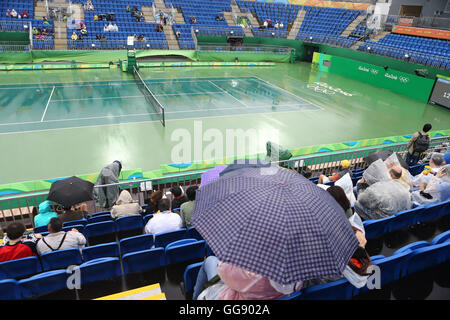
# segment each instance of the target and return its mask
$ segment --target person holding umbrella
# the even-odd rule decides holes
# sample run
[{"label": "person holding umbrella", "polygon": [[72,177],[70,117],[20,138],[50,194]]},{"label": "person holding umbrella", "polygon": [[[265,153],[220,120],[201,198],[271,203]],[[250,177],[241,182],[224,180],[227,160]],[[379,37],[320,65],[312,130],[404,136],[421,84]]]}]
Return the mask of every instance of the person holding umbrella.
[{"label": "person holding umbrella", "polygon": [[[279,167],[271,167],[269,175],[267,168],[252,166],[231,170],[197,190],[195,205],[191,223],[208,244],[219,261],[217,270],[220,278],[231,291],[220,291],[213,296],[220,298],[261,298],[268,297],[273,298],[296,291],[302,282],[310,280],[327,278],[342,274],[359,246],[359,242],[342,208],[329,193],[294,171]],[[269,284],[273,289],[263,289]],[[210,292],[221,285],[216,285]],[[244,283],[245,273],[248,277]],[[245,283],[245,287],[240,286]]]}]

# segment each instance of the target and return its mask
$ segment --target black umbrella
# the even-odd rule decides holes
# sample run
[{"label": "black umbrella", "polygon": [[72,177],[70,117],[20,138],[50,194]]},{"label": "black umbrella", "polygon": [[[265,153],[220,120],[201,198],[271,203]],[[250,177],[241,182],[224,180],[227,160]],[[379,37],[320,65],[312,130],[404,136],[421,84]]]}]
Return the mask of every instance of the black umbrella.
[{"label": "black umbrella", "polygon": [[[377,150],[367,155],[364,159],[365,163],[369,166],[372,163],[379,159],[380,159],[384,161],[395,152],[391,151],[393,150]],[[395,153],[399,162],[401,166],[407,170],[409,170],[409,166],[401,156],[397,153]]]},{"label": "black umbrella", "polygon": [[94,184],[88,181],[73,176],[69,178],[53,182],[50,189],[47,199],[53,201],[62,205],[68,208],[76,204],[93,199],[93,192]]}]

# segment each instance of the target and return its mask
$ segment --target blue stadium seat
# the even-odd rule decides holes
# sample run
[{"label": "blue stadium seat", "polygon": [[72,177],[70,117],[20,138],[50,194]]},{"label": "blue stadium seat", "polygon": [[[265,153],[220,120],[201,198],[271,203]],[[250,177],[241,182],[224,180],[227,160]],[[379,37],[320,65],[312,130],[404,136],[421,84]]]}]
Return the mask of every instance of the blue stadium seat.
[{"label": "blue stadium seat", "polygon": [[82,219],[78,220],[68,221],[63,223],[63,227],[65,227],[77,225],[81,225],[85,226],[88,222],[87,219]]},{"label": "blue stadium seat", "polygon": [[188,227],[186,233],[186,238],[193,238],[199,240],[203,240],[203,238],[198,232],[195,228],[196,227]]},{"label": "blue stadium seat", "polygon": [[404,269],[407,275],[413,274],[414,273],[442,263],[450,259],[450,243],[449,241],[441,243],[420,248],[413,250],[410,254],[407,260],[407,263]]},{"label": "blue stadium seat", "polygon": [[87,223],[90,224],[100,222],[108,221],[112,221],[113,220],[110,214],[100,214],[102,215],[98,215],[91,217],[90,216],[87,220]]},{"label": "blue stadium seat", "polygon": [[34,229],[34,233],[37,233],[48,232],[48,230],[47,225],[42,225],[44,226],[35,227]]},{"label": "blue stadium seat", "polygon": [[135,214],[137,215],[133,215],[122,217],[120,217],[115,220],[116,227],[116,231],[119,239],[136,235],[142,234],[144,225],[142,216],[139,214]]},{"label": "blue stadium seat", "polygon": [[431,242],[432,245],[440,244],[445,242],[450,241],[450,230],[447,231],[442,233],[436,236]]},{"label": "blue stadium seat", "polygon": [[417,241],[404,246],[404,247],[401,248],[394,252],[394,255],[399,254],[403,252],[410,252],[416,249],[429,246],[430,244],[426,241]]},{"label": "blue stadium seat", "polygon": [[19,281],[19,285],[21,286],[22,290],[22,294],[24,298],[35,297],[45,294],[61,290],[67,288],[67,280],[70,274],[63,270],[54,270],[35,275],[35,276],[25,279]]},{"label": "blue stadium seat", "polygon": [[71,229],[75,229],[79,232],[83,234],[84,234],[84,232],[85,226],[80,224],[78,225],[72,225],[63,227],[63,229],[62,230],[66,232],[73,230]]},{"label": "blue stadium seat", "polygon": [[82,251],[82,255],[84,263],[85,262],[96,259],[100,258],[109,257],[119,257],[119,247],[117,243],[116,242],[113,242],[109,243],[105,243],[83,248]]},{"label": "blue stadium seat", "polygon": [[155,249],[144,250],[125,254],[122,257],[124,272],[126,274],[143,271],[164,267],[165,263],[164,262],[165,259],[164,254],[164,248],[153,248]]},{"label": "blue stadium seat", "polygon": [[0,263],[0,274],[2,274],[4,278],[19,278],[27,276],[33,275],[42,271],[41,263],[38,257],[32,256],[34,257],[29,257],[8,261]]},{"label": "blue stadium seat", "polygon": [[394,218],[396,217],[393,216],[375,220],[367,220],[363,222],[364,227],[365,231],[365,238],[370,239],[383,234],[387,233],[389,229],[389,226]]},{"label": "blue stadium seat", "polygon": [[98,258],[84,263],[79,266],[74,268],[75,273],[77,269],[80,271],[81,279],[81,285],[97,281],[102,280],[119,277],[122,275],[120,264],[120,259],[116,257],[105,257],[101,258]]},{"label": "blue stadium seat", "polygon": [[203,259],[205,256],[205,240],[198,240],[191,238],[193,239],[185,239],[173,242],[169,244],[165,247],[165,261],[166,265],[175,264],[186,261],[197,259]]},{"label": "blue stadium seat", "polygon": [[85,228],[85,235],[88,239],[89,245],[95,245],[95,244],[111,242],[116,241],[115,226],[114,221],[110,220],[111,221],[106,221],[94,223],[88,223]]},{"label": "blue stadium seat", "polygon": [[299,298],[302,300],[345,300],[349,299],[353,296],[355,292],[355,287],[346,279],[344,278],[339,280],[328,283],[311,286],[306,288],[302,290],[302,294]]},{"label": "blue stadium seat", "polygon": [[0,300],[16,300],[21,299],[21,288],[18,281],[17,281],[13,279],[6,279],[4,280],[0,280]]},{"label": "blue stadium seat", "polygon": [[155,247],[164,247],[169,243],[184,239],[186,238],[186,230],[187,229],[183,228],[181,229],[176,231],[160,233],[155,235]]},{"label": "blue stadium seat", "polygon": [[61,268],[65,268],[71,265],[78,265],[82,263],[82,257],[79,248],[70,248],[68,249],[63,249],[51,252],[44,253],[40,256],[42,265],[44,271],[57,269]]},{"label": "blue stadium seat", "polygon": [[105,215],[110,215],[110,211],[102,211],[100,212],[93,213],[87,218],[89,218]]},{"label": "blue stadium seat", "polygon": [[145,235],[140,235],[132,237],[126,238],[120,240],[120,248],[121,254],[122,256],[128,253],[133,252],[151,249],[153,247],[154,243],[153,235],[151,234],[143,234]]},{"label": "blue stadium seat", "polygon": [[153,218],[153,214],[148,214],[143,217],[144,226],[146,225],[151,218]]},{"label": "blue stadium seat", "polygon": [[191,264],[187,266],[184,272],[183,279],[184,277],[184,288],[185,294],[193,291],[197,278],[198,273],[203,263],[204,262],[199,262],[197,263]]}]

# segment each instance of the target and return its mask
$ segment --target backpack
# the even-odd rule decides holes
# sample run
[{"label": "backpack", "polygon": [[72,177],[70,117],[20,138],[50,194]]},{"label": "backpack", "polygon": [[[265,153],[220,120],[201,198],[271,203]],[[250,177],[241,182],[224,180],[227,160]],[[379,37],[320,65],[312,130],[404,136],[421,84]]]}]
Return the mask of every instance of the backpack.
[{"label": "backpack", "polygon": [[418,131],[419,135],[415,141],[414,142],[413,147],[414,153],[421,153],[425,152],[428,148],[430,143],[429,136],[427,135],[423,135],[419,132]]}]

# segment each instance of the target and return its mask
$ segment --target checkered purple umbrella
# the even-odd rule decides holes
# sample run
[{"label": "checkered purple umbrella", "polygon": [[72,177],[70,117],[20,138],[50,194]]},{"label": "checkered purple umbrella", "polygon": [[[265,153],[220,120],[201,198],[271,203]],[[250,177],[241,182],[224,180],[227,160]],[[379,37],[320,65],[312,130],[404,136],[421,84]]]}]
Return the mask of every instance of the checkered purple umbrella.
[{"label": "checkered purple umbrella", "polygon": [[220,261],[229,263],[269,278],[283,284],[287,284],[303,280],[324,278],[341,274],[358,246],[358,242],[343,210],[330,194],[295,172],[277,167],[270,173],[268,168],[246,168],[237,170],[221,177],[200,188],[197,192],[195,205],[191,223],[204,238]]},{"label": "checkered purple umbrella", "polygon": [[203,186],[218,178],[219,178],[220,172],[222,172],[226,167],[227,169],[227,165],[219,165],[203,173],[201,177],[201,185],[199,186]]}]

